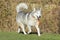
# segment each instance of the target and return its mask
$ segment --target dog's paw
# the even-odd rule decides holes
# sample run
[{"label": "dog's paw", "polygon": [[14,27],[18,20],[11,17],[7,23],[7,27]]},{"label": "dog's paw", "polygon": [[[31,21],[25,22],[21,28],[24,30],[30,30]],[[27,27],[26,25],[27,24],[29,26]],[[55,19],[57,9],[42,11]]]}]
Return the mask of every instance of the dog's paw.
[{"label": "dog's paw", "polygon": [[23,33],[26,35],[27,35],[27,33]]},{"label": "dog's paw", "polygon": [[39,33],[38,36],[41,36]]},{"label": "dog's paw", "polygon": [[31,32],[28,32],[29,35]]}]

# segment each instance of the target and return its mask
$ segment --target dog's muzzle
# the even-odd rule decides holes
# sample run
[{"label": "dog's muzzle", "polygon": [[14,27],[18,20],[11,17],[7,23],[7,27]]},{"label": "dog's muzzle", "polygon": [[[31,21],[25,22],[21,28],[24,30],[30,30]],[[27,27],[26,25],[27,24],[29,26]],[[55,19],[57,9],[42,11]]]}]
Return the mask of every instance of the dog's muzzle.
[{"label": "dog's muzzle", "polygon": [[41,16],[38,17],[37,15],[38,20],[40,20]]}]

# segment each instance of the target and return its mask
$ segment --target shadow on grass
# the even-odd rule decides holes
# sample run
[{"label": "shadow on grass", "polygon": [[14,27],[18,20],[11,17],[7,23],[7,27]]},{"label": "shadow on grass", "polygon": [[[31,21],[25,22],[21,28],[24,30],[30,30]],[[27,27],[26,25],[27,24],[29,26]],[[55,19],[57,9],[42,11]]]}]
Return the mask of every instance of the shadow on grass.
[{"label": "shadow on grass", "polygon": [[[37,34],[37,32],[30,32],[32,33],[28,33],[31,34]],[[23,32],[18,33],[21,34],[19,33],[25,34]],[[39,33],[42,34],[42,33],[43,32]]]}]

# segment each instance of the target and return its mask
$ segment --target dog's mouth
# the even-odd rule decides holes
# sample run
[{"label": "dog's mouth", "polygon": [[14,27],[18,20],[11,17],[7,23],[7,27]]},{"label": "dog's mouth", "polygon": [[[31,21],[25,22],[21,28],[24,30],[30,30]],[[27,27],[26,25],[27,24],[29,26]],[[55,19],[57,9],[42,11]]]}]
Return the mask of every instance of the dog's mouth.
[{"label": "dog's mouth", "polygon": [[[38,17],[37,15],[37,20],[40,20],[41,16]],[[31,17],[36,18],[34,16]]]},{"label": "dog's mouth", "polygon": [[41,17],[40,15],[39,17],[37,17],[39,21]]}]

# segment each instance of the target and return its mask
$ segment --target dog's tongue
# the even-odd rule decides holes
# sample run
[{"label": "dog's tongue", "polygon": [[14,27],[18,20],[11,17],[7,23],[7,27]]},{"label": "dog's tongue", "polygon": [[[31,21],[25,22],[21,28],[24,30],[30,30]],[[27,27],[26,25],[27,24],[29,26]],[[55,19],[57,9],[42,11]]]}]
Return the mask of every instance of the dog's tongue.
[{"label": "dog's tongue", "polygon": [[37,20],[37,24],[39,25],[39,20]]},{"label": "dog's tongue", "polygon": [[40,19],[39,17],[38,20]]}]

